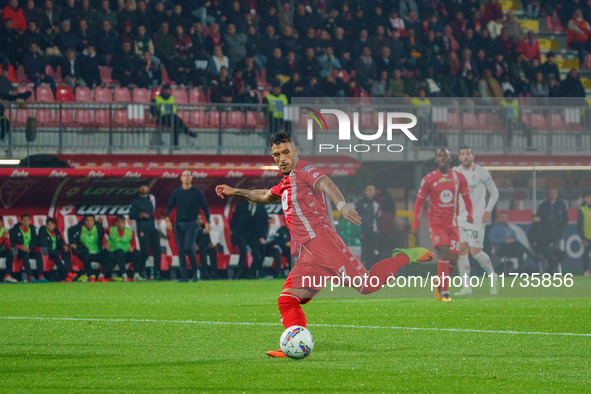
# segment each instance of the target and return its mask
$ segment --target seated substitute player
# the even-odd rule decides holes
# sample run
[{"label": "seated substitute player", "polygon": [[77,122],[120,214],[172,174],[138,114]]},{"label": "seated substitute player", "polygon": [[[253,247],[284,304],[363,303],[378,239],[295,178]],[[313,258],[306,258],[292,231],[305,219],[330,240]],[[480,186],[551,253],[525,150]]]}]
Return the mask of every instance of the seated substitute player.
[{"label": "seated substitute player", "polygon": [[[104,265],[108,264],[107,255],[104,242],[104,229],[102,224],[95,222],[95,215],[86,215],[83,220],[68,230],[68,236],[73,254],[83,262],[84,267],[84,271],[79,274],[77,281],[82,282],[93,282],[97,281],[97,275],[98,271],[93,271],[91,263],[94,262]],[[107,282],[102,272],[98,277],[98,282]]]},{"label": "seated substitute player", "polygon": [[[53,261],[57,268],[60,276],[60,280],[67,282],[71,282],[77,275],[71,272],[71,259],[68,245],[66,245],[60,232],[56,225],[56,222],[54,218],[48,218],[45,226],[40,227],[38,235],[39,242],[39,246],[46,248],[49,260]],[[44,274],[47,279],[49,276],[49,272],[45,272]]]},{"label": "seated substitute player", "polygon": [[[367,275],[367,271],[345,244],[331,225],[324,198],[324,192],[329,197],[345,219],[358,226],[362,222],[356,210],[345,203],[343,196],[335,184],[314,165],[298,158],[299,149],[296,148],[290,134],[281,131],[271,137],[270,144],[273,158],[284,176],[279,184],[270,189],[253,190],[237,189],[224,185],[217,185],[216,192],[220,197],[241,197],[253,202],[270,203],[281,200],[286,221],[290,229],[292,255],[298,255],[299,259],[286,280],[278,302],[282,323],[286,329],[294,325],[306,326],[307,321],[301,305],[310,301],[323,287],[320,278],[330,277],[349,278]],[[391,257],[378,262],[372,268],[368,275],[379,280],[366,280],[356,290],[363,294],[371,293],[381,288],[388,278],[396,274],[401,267],[413,262],[434,260],[433,253],[423,247],[413,249],[395,249]],[[285,357],[282,350],[267,352],[272,357]]]},{"label": "seated substitute player", "polygon": [[5,271],[3,280],[7,283],[17,283],[18,281],[12,277],[13,257],[13,252],[11,247],[9,230],[2,226],[3,221],[0,215],[0,257],[5,258]]},{"label": "seated substitute player", "polygon": [[[34,252],[35,247],[39,246],[38,243],[38,237],[34,226],[31,226],[31,217],[27,214],[23,214],[21,217],[21,222],[15,224],[13,228],[10,231],[10,242],[17,250],[17,258],[22,261],[29,283],[47,283],[48,281],[43,274],[43,261],[41,253]],[[36,262],[37,279],[33,274],[30,263],[30,258],[34,258]]]},{"label": "seated substitute player", "polygon": [[421,182],[417,198],[414,205],[414,216],[411,231],[417,236],[419,225],[419,216],[426,197],[430,198],[429,221],[429,232],[434,246],[438,255],[437,274],[441,279],[440,285],[434,289],[436,299],[443,301],[451,301],[449,293],[449,274],[454,271],[460,249],[460,238],[457,218],[459,210],[459,200],[460,194],[465,202],[468,223],[473,223],[473,210],[468,183],[462,174],[452,170],[450,166],[451,160],[451,154],[446,148],[439,148],[436,153],[434,159],[437,169],[426,175]]},{"label": "seated substitute player", "polygon": [[[489,172],[484,168],[474,162],[474,155],[471,148],[463,145],[459,150],[459,156],[460,166],[453,168],[466,178],[470,191],[470,195],[473,205],[474,223],[468,223],[468,214],[464,201],[460,198],[460,215],[458,219],[460,231],[460,252],[458,268],[461,277],[466,278],[463,283],[463,288],[454,295],[472,295],[469,279],[470,271],[469,253],[478,262],[486,274],[494,278],[490,287],[490,293],[494,295],[498,294],[498,288],[497,277],[490,258],[482,249],[484,243],[485,227],[491,217],[491,213],[498,199],[499,193]],[[487,205],[486,196],[487,189],[490,195]]]},{"label": "seated substitute player", "polygon": [[119,268],[120,279],[125,282],[128,281],[128,277],[125,264],[132,261],[134,269],[134,281],[146,281],[140,274],[144,268],[142,264],[143,260],[137,248],[134,231],[130,228],[126,226],[126,218],[119,214],[116,219],[116,225],[109,228],[108,243],[104,246],[108,252],[110,261],[105,268],[105,277],[107,280],[112,278],[112,270],[115,265]]}]

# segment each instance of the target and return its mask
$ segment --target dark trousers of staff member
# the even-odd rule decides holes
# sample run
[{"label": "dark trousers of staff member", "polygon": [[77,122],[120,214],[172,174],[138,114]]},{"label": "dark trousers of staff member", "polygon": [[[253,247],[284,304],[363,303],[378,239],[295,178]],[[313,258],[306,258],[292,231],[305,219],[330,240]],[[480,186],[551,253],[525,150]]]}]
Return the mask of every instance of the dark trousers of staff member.
[{"label": "dark trousers of staff member", "polygon": [[174,225],[174,230],[179,259],[179,264],[180,280],[184,281],[188,280],[188,270],[186,256],[189,258],[193,272],[193,279],[196,280],[197,266],[196,254],[194,248],[198,227],[197,222],[176,222]]},{"label": "dark trousers of staff member", "polygon": [[[138,223],[138,234],[140,250],[142,262],[142,266],[145,267],[149,254],[149,249],[152,250],[154,261],[153,269],[155,277],[160,278],[161,260],[161,256],[162,250],[158,231],[150,221],[146,223]],[[143,273],[137,270],[134,265],[134,272]]]}]

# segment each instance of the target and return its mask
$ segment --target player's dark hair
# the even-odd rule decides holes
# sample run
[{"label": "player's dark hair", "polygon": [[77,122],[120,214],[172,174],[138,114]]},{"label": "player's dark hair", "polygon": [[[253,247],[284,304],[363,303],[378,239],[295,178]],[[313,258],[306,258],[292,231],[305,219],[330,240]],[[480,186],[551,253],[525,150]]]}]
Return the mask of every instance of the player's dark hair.
[{"label": "player's dark hair", "polygon": [[21,215],[21,220],[25,218],[26,217],[30,218],[31,216],[28,214],[26,213]]},{"label": "player's dark hair", "polygon": [[139,185],[138,187],[147,186],[147,187],[151,186],[148,184],[150,183],[146,181],[142,181]]},{"label": "player's dark hair", "polygon": [[471,147],[467,145],[464,145],[460,147],[458,151],[459,152],[465,149],[469,149],[472,153],[472,149]]},{"label": "player's dark hair", "polygon": [[56,220],[54,218],[51,217],[47,218],[46,223],[46,224],[51,223],[52,223],[56,224]]},{"label": "player's dark hair", "polygon": [[124,220],[124,221],[126,220],[125,216],[121,215],[117,215],[116,220],[116,221],[120,220]]},{"label": "player's dark hair", "polygon": [[91,214],[87,214],[85,215],[83,220],[85,221],[86,219],[90,217],[91,218],[95,219],[95,215]]},{"label": "player's dark hair", "polygon": [[286,142],[290,143],[294,142],[292,136],[288,133],[284,131],[280,131],[271,136],[270,141],[270,147],[281,144]]}]

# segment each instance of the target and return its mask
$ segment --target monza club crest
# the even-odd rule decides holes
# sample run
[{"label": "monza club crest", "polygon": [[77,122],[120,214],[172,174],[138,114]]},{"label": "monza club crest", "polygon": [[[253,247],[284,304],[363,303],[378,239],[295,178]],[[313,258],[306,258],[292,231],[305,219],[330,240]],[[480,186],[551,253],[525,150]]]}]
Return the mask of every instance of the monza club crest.
[{"label": "monza club crest", "polygon": [[15,203],[19,201],[21,197],[38,182],[34,179],[30,178],[28,179],[10,179],[3,183],[0,187],[0,203],[4,209],[10,209]]}]

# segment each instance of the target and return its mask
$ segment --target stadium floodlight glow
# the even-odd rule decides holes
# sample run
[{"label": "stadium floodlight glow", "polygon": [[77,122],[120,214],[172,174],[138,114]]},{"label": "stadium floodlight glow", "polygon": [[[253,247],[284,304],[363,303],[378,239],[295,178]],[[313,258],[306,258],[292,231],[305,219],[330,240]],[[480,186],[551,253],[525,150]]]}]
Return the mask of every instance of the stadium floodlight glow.
[{"label": "stadium floodlight glow", "polygon": [[566,170],[575,171],[591,171],[591,166],[575,165],[567,165],[563,166],[557,165],[539,165],[541,166],[533,165],[527,165],[521,166],[509,165],[507,166],[485,166],[486,169],[490,171],[554,171],[562,171]]},{"label": "stadium floodlight glow", "polygon": [[0,165],[19,165],[21,161],[20,159],[0,159]]}]

